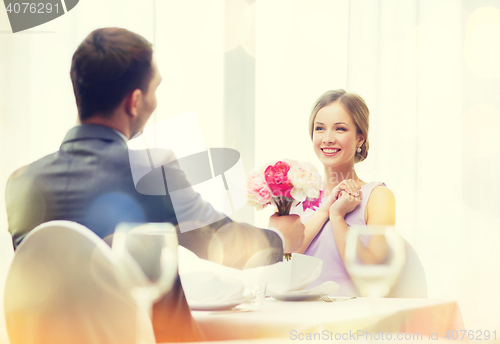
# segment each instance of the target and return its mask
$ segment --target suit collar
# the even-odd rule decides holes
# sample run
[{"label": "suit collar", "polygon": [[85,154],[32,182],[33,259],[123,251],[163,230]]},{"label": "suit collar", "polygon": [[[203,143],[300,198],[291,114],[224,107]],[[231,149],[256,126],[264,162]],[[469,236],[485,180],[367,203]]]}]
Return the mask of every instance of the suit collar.
[{"label": "suit collar", "polygon": [[107,141],[115,141],[126,145],[126,142],[115,130],[105,126],[97,124],[82,124],[76,126],[69,130],[64,139],[62,144],[69,142],[82,140],[89,139],[99,139]]}]

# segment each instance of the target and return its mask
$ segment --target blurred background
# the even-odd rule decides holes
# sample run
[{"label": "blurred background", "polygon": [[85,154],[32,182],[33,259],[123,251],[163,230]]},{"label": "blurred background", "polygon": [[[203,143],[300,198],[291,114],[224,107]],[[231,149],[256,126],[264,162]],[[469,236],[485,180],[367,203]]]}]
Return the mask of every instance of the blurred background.
[{"label": "blurred background", "polygon": [[[69,73],[72,53],[92,29],[108,26],[123,27],[141,34],[153,43],[163,81],[157,91],[158,107],[149,124],[191,110],[196,111],[207,147],[231,147],[241,152],[246,172],[274,159],[290,158],[311,162],[323,173],[321,166],[313,152],[308,134],[308,118],[313,103],[324,91],[341,88],[362,95],[370,110],[370,150],[367,160],[355,166],[364,181],[383,181],[395,193],[397,204],[397,230],[415,247],[426,269],[430,298],[458,299],[467,330],[500,330],[500,44],[500,0],[142,0],[82,0],[75,8],[62,17],[32,29],[12,34],[4,6],[0,8],[0,235],[6,238],[8,229],[4,198],[6,181],[14,170],[58,149],[67,131],[76,123],[77,115]],[[233,218],[266,227],[271,208],[257,213],[254,209],[247,208],[239,211]],[[12,250],[4,244],[0,249],[2,267],[12,257]]]}]

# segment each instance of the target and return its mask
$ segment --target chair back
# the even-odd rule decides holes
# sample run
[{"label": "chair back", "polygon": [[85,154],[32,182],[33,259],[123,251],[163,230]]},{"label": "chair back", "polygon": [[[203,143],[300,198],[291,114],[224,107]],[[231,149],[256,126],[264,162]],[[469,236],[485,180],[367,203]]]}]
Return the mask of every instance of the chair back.
[{"label": "chair back", "polygon": [[[51,221],[39,226],[29,233],[17,249],[8,274],[5,292],[5,317],[10,344],[51,344],[56,343],[87,344],[135,344],[138,338],[142,338],[142,343],[155,343],[151,322],[146,313],[138,315],[136,304],[128,291],[122,289],[116,276],[116,262],[109,246],[94,233],[82,225],[67,221]],[[141,329],[140,337],[135,336],[138,321]]]},{"label": "chair back", "polygon": [[3,310],[4,308],[4,302],[3,297],[5,290],[5,285],[10,265],[14,256],[14,251],[13,247],[12,238],[9,232],[5,230],[6,231],[0,231],[0,344],[9,344],[5,322],[5,318]]},{"label": "chair back", "polygon": [[397,298],[427,298],[428,293],[427,288],[427,284],[425,271],[418,255],[412,245],[405,240],[405,244],[406,260],[399,277],[391,291],[388,297]]}]

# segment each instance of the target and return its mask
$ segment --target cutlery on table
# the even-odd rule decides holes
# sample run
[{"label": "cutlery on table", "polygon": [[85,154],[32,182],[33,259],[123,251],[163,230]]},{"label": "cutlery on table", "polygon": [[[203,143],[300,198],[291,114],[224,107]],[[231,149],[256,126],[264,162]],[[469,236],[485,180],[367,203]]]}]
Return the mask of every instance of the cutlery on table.
[{"label": "cutlery on table", "polygon": [[329,297],[325,295],[321,295],[320,297],[323,301],[328,302],[344,301],[357,298],[356,296],[350,297]]}]

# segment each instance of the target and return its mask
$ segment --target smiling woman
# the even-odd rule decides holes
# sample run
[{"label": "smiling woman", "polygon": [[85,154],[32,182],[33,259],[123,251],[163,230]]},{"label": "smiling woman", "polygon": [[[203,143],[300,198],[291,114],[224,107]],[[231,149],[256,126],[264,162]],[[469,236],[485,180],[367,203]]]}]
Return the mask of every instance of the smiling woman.
[{"label": "smiling woman", "polygon": [[[366,183],[357,176],[354,164],[365,159],[368,154],[369,109],[360,96],[341,90],[325,92],[316,102],[311,112],[309,124],[309,129],[314,151],[323,165],[325,174],[325,188],[330,196],[324,199],[318,211],[299,214],[306,225],[305,239],[299,252],[322,259],[324,263],[323,270],[320,276],[312,285],[318,285],[326,281],[334,281],[340,284],[338,295],[359,295],[344,265],[346,234],[351,225],[395,225],[395,201],[393,193],[380,182]],[[374,247],[372,254],[379,257],[384,247]]]},{"label": "smiling woman", "polygon": [[[354,155],[354,163],[362,161],[367,157],[369,144],[368,143],[368,133],[369,125],[368,121],[369,111],[363,99],[355,94],[347,93],[343,90],[326,91],[317,101],[312,111],[309,123],[310,135],[313,142],[314,149],[323,165],[327,166],[328,160],[323,159],[323,157],[336,156],[342,151],[343,156],[350,155]],[[342,161],[349,164],[343,167],[347,169],[353,169],[350,163],[352,159],[338,159],[335,161]],[[349,174],[344,175],[348,178]],[[334,143],[339,146],[335,147]],[[348,173],[352,171],[345,171]]]}]

